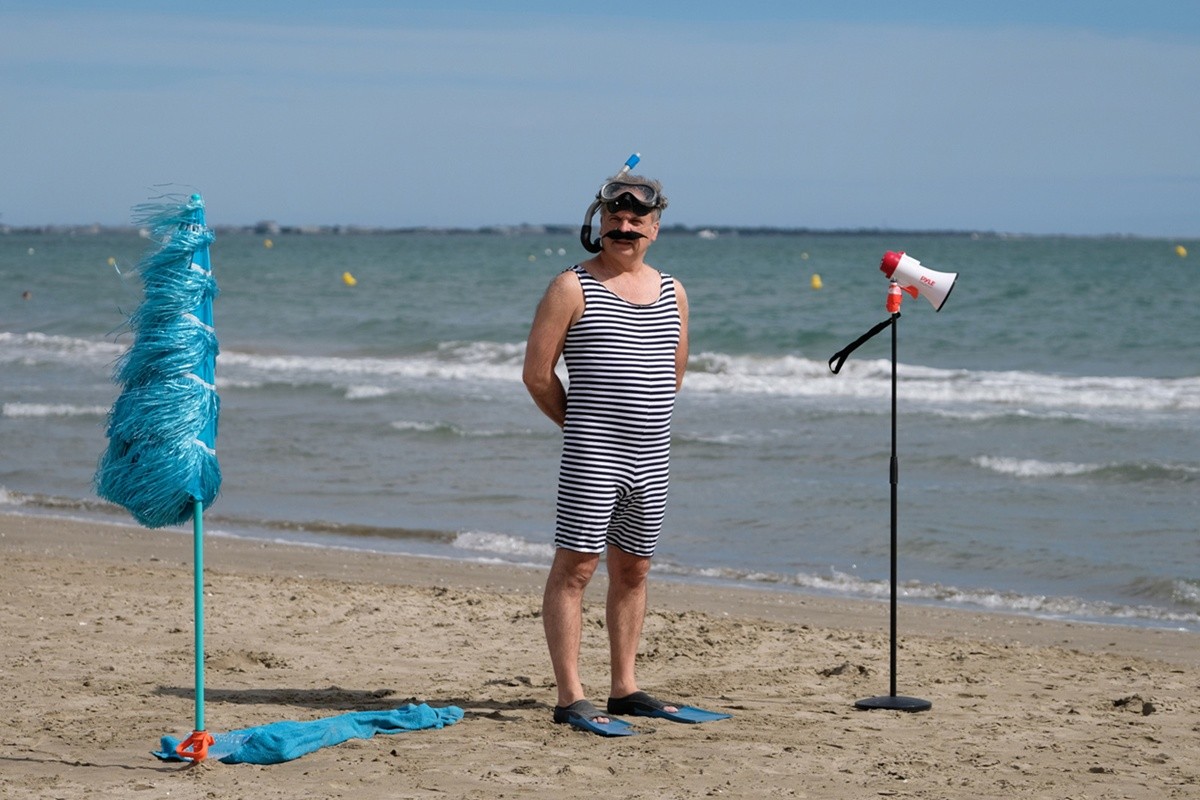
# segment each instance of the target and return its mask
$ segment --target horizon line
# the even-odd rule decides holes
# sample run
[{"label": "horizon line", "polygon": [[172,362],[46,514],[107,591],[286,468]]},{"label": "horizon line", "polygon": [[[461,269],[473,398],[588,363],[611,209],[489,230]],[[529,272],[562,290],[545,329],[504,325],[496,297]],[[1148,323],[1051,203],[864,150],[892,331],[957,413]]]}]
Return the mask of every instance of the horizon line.
[{"label": "horizon line", "polygon": [[[1174,240],[1195,240],[1199,235],[1142,234],[1113,232],[1103,233],[1039,233],[974,229],[936,228],[900,228],[865,226],[821,228],[804,226],[690,225],[676,223],[662,226],[661,233],[668,234],[731,236],[746,235],[844,235],[853,236],[886,235],[992,238],[1076,238]],[[216,233],[244,233],[269,236],[310,235],[490,234],[495,235],[578,235],[578,227],[567,224],[495,224],[475,226],[397,226],[342,224],[285,225],[272,221],[262,221],[252,224],[220,224],[208,226]],[[51,233],[64,233],[72,235],[96,235],[106,233],[146,233],[146,226],[137,224],[59,223],[16,225],[0,223],[0,235]]]}]

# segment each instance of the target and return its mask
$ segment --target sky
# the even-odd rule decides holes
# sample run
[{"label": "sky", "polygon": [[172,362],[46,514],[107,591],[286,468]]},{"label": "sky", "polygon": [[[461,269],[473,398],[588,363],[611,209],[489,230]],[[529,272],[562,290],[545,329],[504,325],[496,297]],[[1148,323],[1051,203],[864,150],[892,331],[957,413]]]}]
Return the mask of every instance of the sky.
[{"label": "sky", "polygon": [[406,228],[579,223],[600,184],[635,151],[643,157],[637,171],[660,179],[671,202],[663,224],[838,229],[875,228],[1200,238],[1200,2],[1153,0],[924,0],[574,2],[417,0],[206,2],[0,0],[0,225],[129,224],[132,207],[164,194],[197,191],[204,195],[210,224],[354,225]]}]

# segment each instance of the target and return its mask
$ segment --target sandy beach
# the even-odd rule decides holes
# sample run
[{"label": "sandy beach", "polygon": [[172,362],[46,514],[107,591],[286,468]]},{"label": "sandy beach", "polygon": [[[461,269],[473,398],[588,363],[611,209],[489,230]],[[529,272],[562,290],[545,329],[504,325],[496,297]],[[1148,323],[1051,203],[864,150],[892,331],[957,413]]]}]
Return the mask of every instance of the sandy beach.
[{"label": "sandy beach", "polygon": [[[542,575],[538,570],[319,549],[210,537],[206,545],[206,727],[217,732],[283,720],[306,720],[415,702],[462,707],[466,717],[451,727],[350,741],[277,766],[165,764],[150,756],[163,734],[187,736],[194,721],[192,547],[189,531],[157,531],[52,518],[0,515],[0,796],[7,798],[501,798],[505,797],[738,798],[1190,798],[1200,796],[1200,650],[1194,633],[1060,622],[901,605],[898,691],[932,701],[927,713],[855,710],[853,701],[889,692],[887,604],[654,581],[639,668],[643,689],[735,716],[701,726],[635,719],[640,736],[604,740],[550,722],[554,692],[539,616]],[[601,579],[589,594],[583,662],[593,701],[608,693]]]}]

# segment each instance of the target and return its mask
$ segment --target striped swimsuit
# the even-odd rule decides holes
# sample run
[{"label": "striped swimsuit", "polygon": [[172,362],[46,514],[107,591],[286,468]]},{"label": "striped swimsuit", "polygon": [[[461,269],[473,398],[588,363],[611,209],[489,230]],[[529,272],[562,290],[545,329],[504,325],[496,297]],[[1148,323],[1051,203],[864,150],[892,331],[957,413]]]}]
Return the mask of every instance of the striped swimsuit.
[{"label": "striped swimsuit", "polygon": [[670,426],[676,391],[675,357],[682,331],[673,278],[661,273],[659,299],[648,305],[635,305],[615,295],[579,265],[573,267],[582,287],[586,309],[568,332],[562,352],[568,369],[567,409],[558,488],[556,546],[580,552],[601,553],[608,542],[635,556],[650,557],[654,552],[665,516],[669,468]]}]

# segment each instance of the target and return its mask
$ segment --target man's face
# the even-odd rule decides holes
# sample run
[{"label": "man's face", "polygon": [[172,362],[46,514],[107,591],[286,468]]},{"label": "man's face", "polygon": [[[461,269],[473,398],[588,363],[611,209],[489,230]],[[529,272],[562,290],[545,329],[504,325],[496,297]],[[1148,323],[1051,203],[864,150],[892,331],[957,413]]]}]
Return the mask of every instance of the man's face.
[{"label": "man's face", "polygon": [[627,208],[612,213],[604,208],[601,212],[601,233],[604,249],[611,252],[629,255],[645,253],[649,246],[657,237],[659,229],[659,221],[653,212],[640,216]]}]

